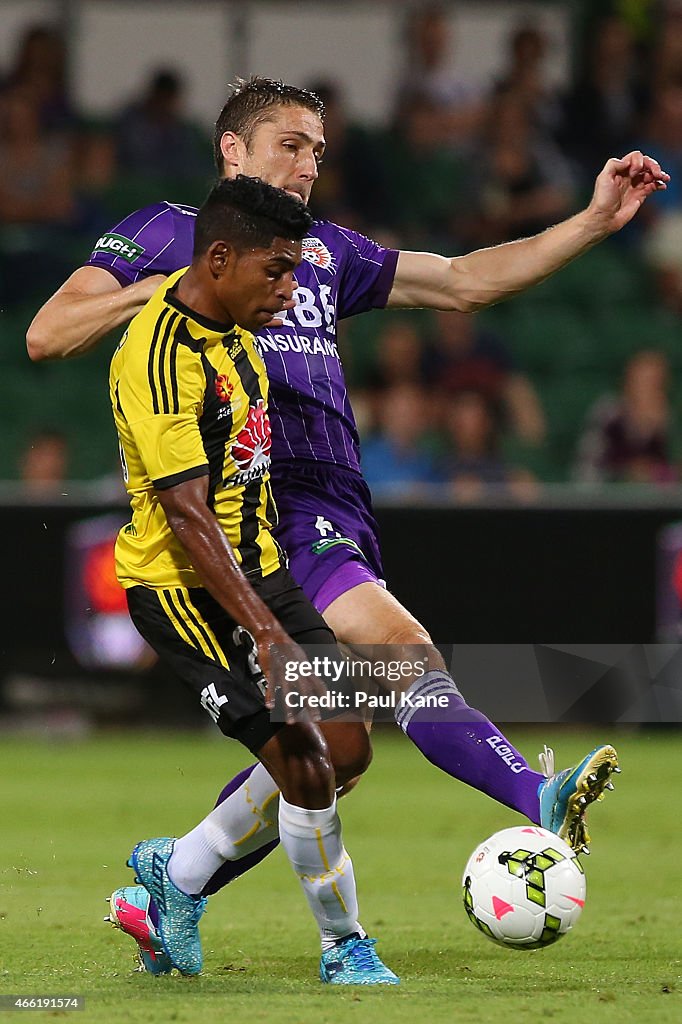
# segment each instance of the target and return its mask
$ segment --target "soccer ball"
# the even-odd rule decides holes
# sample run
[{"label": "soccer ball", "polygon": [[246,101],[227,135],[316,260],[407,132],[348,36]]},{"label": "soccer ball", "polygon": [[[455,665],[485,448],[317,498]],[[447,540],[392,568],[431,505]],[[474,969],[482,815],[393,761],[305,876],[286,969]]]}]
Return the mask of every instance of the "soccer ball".
[{"label": "soccer ball", "polygon": [[517,949],[537,949],[553,943],[572,928],[581,914],[586,894],[586,882],[583,869],[574,851],[561,838],[542,828],[531,826],[507,828],[495,834],[475,849],[465,868],[462,881],[464,907],[471,922],[490,939],[505,946]]}]

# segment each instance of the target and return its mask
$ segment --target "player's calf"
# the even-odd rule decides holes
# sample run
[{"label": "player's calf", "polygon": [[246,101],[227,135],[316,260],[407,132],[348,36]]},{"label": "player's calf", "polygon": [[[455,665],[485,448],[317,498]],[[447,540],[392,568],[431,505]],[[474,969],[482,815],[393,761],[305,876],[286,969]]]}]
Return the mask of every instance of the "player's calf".
[{"label": "player's calf", "polygon": [[[362,959],[361,950],[365,949],[364,963],[367,969],[352,976],[350,951],[344,984],[367,984],[369,956],[366,934],[358,920],[358,904],[353,864],[342,842],[341,828],[334,791],[334,773],[327,757],[327,748],[320,730],[308,725],[284,727],[259,753],[280,786],[279,817],[280,839],[319,927],[324,962],[327,954],[339,961],[339,956],[330,953],[359,943],[357,956]],[[375,978],[380,969],[375,963]]]}]

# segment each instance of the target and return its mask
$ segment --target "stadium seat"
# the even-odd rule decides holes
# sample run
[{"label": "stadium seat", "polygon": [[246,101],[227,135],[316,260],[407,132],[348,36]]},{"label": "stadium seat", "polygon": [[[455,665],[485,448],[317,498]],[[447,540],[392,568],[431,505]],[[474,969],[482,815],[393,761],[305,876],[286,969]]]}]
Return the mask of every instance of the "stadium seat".
[{"label": "stadium seat", "polygon": [[507,436],[503,439],[501,447],[504,460],[507,465],[513,468],[522,468],[530,471],[539,481],[548,483],[561,481],[565,478],[564,466],[561,460],[557,459],[550,444],[546,444],[540,447],[530,446],[514,436]]},{"label": "stadium seat", "polygon": [[518,302],[513,305],[507,327],[506,338],[517,361],[519,369],[532,374],[550,375],[575,368],[592,367],[596,361],[593,357],[594,339],[588,319],[572,305],[546,304],[541,309],[536,305]]},{"label": "stadium seat", "polygon": [[542,289],[552,291],[566,301],[578,303],[584,308],[600,308],[605,305],[623,302],[651,302],[651,283],[648,271],[635,251],[612,242],[608,242],[593,249],[568,265],[537,290],[542,297]]},{"label": "stadium seat", "polygon": [[605,394],[617,392],[618,382],[611,374],[597,371],[585,371],[578,374],[558,376],[546,382],[541,391],[541,397],[547,418],[551,450],[556,460],[568,471],[575,455],[576,445],[585,425],[586,416],[598,398]]},{"label": "stadium seat", "polygon": [[8,366],[22,366],[29,362],[26,346],[26,332],[38,306],[32,302],[15,307],[6,306],[0,309],[0,365],[4,368]]},{"label": "stadium seat", "polygon": [[2,451],[3,462],[0,466],[0,478],[10,479],[17,478],[19,453],[35,431],[46,428],[62,430],[69,439],[70,457],[70,474],[75,478],[91,478],[106,474],[115,466],[117,449],[108,394],[107,377],[85,369],[89,360],[33,364],[26,360],[26,366],[6,368],[0,386],[0,398],[7,421],[12,427],[5,433],[10,442]]},{"label": "stadium seat", "polygon": [[641,305],[628,305],[620,304],[614,309],[604,309],[595,314],[595,327],[599,336],[600,345],[604,351],[611,354],[613,367],[621,369],[632,354],[643,349],[659,349],[665,352],[675,368],[682,368],[682,321],[673,314],[661,309],[654,309]]},{"label": "stadium seat", "polygon": [[122,219],[132,212],[145,206],[163,201],[199,206],[205,198],[211,186],[211,180],[202,178],[177,180],[173,178],[142,176],[129,176],[118,179],[101,197],[102,204],[114,222]]}]

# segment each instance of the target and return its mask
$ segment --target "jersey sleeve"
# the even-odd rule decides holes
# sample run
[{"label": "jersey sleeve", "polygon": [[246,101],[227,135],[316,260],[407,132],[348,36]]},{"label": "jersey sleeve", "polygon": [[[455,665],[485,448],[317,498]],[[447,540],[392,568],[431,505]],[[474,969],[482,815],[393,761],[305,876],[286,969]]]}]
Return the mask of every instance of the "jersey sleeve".
[{"label": "jersey sleeve", "polygon": [[113,275],[123,287],[145,277],[157,274],[167,275],[191,262],[194,226],[196,212],[195,208],[178,206],[164,202],[145,207],[130,215],[116,225],[113,230],[102,233],[85,265],[101,267]]},{"label": "jersey sleeve", "polygon": [[199,427],[199,419],[202,413],[206,381],[199,356],[184,345],[173,343],[165,351],[163,345],[152,344],[145,365],[140,361],[139,372],[127,374],[119,383],[118,400],[146,473],[157,490],[164,490],[186,481],[208,474],[209,466]]},{"label": "jersey sleeve", "polygon": [[339,290],[338,304],[337,308],[339,320],[377,308],[385,308],[393,285],[398,259],[398,251],[386,248],[359,233],[347,229],[339,228],[344,245],[343,275],[342,286]]}]

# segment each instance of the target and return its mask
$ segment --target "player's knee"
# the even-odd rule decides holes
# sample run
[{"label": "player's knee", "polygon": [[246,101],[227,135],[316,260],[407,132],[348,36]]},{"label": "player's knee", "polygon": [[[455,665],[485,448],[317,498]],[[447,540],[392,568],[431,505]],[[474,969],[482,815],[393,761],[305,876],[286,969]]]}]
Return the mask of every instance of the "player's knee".
[{"label": "player's knee", "polygon": [[386,624],[385,636],[382,642],[388,645],[432,645],[432,640],[426,628],[414,618],[406,612],[398,616],[396,616]]},{"label": "player's knee", "polygon": [[414,664],[414,671],[401,671],[400,678],[393,682],[395,690],[405,692],[426,673],[434,671],[443,671],[446,667],[441,654],[435,646],[427,630],[408,613],[403,611],[402,614],[394,616],[391,621],[386,624],[385,637],[383,641],[385,656],[390,660],[400,661],[402,665]]},{"label": "player's knee", "polygon": [[280,729],[258,752],[258,756],[271,775],[286,801],[299,807],[318,808],[329,806],[333,800],[335,788],[335,777],[332,761],[326,739],[319,727],[310,723],[297,722]]},{"label": "player's knee", "polygon": [[353,780],[357,780],[369,767],[372,761],[373,753],[369,737],[363,725],[351,733],[341,750],[332,750],[332,755],[335,773],[336,787],[346,787]]},{"label": "player's knee", "polygon": [[305,729],[297,748],[287,760],[286,770],[282,785],[282,791],[286,800],[299,806],[319,807],[327,806],[331,803],[336,786],[334,769],[326,743],[318,729],[312,727]]},{"label": "player's knee", "polygon": [[292,773],[296,792],[298,796],[295,802],[301,806],[318,807],[327,806],[331,803],[335,789],[335,774],[330,760],[318,754],[311,754],[298,757]]}]

